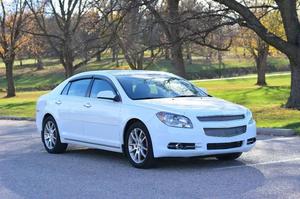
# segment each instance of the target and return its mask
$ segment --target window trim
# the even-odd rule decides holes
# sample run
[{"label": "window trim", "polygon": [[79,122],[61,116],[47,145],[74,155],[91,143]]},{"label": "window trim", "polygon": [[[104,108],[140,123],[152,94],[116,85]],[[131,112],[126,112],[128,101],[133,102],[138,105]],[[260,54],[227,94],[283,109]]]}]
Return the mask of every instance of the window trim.
[{"label": "window trim", "polygon": [[119,94],[118,90],[115,85],[111,79],[105,76],[99,75],[95,75],[97,76],[93,76],[90,86],[88,90],[87,97],[91,98],[92,99],[96,99],[94,98],[93,98],[90,97],[92,88],[94,84],[94,81],[97,80],[102,80],[107,82],[113,89],[113,90],[118,98],[118,101],[116,102],[122,102],[122,99],[120,93]]},{"label": "window trim", "polygon": [[[117,88],[111,79],[106,76],[100,75],[90,76],[92,75],[85,75],[87,76],[82,76],[71,79],[65,86],[62,90],[60,94],[60,95],[64,95],[62,93],[67,86],[69,87],[67,92],[65,96],[69,96],[69,91],[71,86],[73,82],[82,80],[86,79],[90,79],[91,80],[86,93],[84,97],[92,98],[90,96],[93,84],[94,84],[95,79],[103,80],[107,82],[107,83],[111,85],[115,93],[118,97],[118,101],[116,102],[122,102],[122,99],[120,94]],[[75,96],[78,97],[83,97],[81,96]]]},{"label": "window trim", "polygon": [[71,79],[66,85],[62,91],[61,90],[61,95],[63,95],[62,93],[67,86],[68,86],[68,90],[65,96],[70,96],[69,93],[69,91],[71,87],[73,82],[81,81],[82,80],[89,79],[90,81],[86,92],[84,96],[71,96],[74,97],[88,97],[88,93],[89,89],[91,86],[92,80],[93,82],[93,77],[91,76],[87,77],[89,76],[85,77],[83,77]]},{"label": "window trim", "polygon": [[[69,91],[70,85],[71,87],[71,82],[69,81],[64,87],[61,92],[60,95],[62,95],[67,96]],[[63,94],[63,92],[64,92],[67,87],[66,94]]]}]

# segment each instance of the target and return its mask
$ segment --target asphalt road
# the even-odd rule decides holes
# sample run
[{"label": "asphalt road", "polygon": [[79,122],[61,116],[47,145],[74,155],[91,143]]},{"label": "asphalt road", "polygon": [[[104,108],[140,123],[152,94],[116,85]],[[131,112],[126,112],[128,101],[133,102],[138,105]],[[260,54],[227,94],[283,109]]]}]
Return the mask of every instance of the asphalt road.
[{"label": "asphalt road", "polygon": [[19,198],[41,199],[50,198],[153,198],[295,198],[300,199],[300,137],[281,138],[277,137],[260,137],[254,150],[242,156],[239,160],[227,162],[218,161],[213,158],[177,159],[161,159],[156,168],[148,170],[140,170],[131,167],[123,155],[104,151],[73,146],[65,154],[55,155],[46,153],[41,143],[40,138],[32,122],[18,121],[0,121],[0,199]]}]

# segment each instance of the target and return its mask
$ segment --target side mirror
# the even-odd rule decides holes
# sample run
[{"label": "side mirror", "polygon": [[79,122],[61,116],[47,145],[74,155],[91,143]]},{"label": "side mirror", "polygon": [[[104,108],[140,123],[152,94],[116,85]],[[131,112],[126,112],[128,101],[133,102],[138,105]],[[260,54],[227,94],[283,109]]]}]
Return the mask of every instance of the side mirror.
[{"label": "side mirror", "polygon": [[119,101],[119,97],[112,91],[108,91],[110,90],[106,91],[101,91],[97,94],[97,98],[100,99],[104,99],[116,101]]}]

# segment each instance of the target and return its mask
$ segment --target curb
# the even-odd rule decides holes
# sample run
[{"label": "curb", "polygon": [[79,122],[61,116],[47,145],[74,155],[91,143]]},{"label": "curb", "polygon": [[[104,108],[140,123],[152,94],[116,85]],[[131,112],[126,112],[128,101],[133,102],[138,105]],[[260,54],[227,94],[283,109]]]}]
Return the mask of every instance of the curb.
[{"label": "curb", "polygon": [[295,136],[296,134],[296,132],[294,130],[290,129],[284,129],[268,128],[257,128],[257,134],[260,135],[278,136],[286,137]]},{"label": "curb", "polygon": [[7,116],[0,116],[0,120],[13,120],[20,121],[22,120],[25,121],[23,120],[28,121],[35,121],[35,118],[25,117],[21,117]]},{"label": "curb", "polygon": [[[261,135],[276,136],[288,137],[295,136],[296,134],[296,132],[294,130],[290,129],[286,129],[268,128],[257,128],[257,135]],[[22,117],[6,116],[0,116],[0,120],[14,120],[19,121],[23,120],[28,121],[35,121],[35,118],[26,117]]]}]

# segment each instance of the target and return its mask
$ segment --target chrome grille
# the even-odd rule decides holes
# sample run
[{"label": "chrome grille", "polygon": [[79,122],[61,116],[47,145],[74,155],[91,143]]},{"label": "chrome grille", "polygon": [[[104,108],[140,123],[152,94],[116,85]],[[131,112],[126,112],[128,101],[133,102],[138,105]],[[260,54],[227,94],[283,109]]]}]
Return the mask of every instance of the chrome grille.
[{"label": "chrome grille", "polygon": [[245,116],[243,115],[226,115],[222,116],[220,115],[218,116],[201,116],[197,117],[199,121],[209,122],[220,121],[225,121],[240,120],[245,118]]},{"label": "chrome grille", "polygon": [[240,135],[246,132],[247,127],[245,126],[238,126],[240,127],[223,128],[204,128],[204,131],[207,136],[220,137],[231,137],[235,136]]}]

